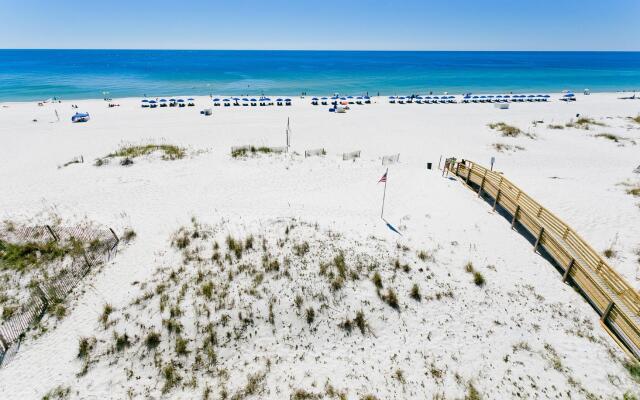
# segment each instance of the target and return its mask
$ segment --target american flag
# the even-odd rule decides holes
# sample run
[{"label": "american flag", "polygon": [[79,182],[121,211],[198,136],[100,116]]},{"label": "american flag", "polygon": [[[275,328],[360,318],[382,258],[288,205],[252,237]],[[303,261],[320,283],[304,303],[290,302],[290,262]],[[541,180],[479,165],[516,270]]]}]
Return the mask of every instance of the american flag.
[{"label": "american flag", "polygon": [[382,183],[386,183],[387,181],[387,175],[388,171],[386,172],[385,172],[383,176],[382,176],[378,182],[379,183],[384,182]]}]

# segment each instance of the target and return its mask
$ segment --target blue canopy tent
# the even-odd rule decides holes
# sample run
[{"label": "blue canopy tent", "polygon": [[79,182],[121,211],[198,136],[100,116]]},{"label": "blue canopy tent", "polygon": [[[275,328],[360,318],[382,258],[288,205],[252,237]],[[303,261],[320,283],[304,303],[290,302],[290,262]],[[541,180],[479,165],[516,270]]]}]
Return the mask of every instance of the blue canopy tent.
[{"label": "blue canopy tent", "polygon": [[89,113],[80,113],[78,112],[74,114],[71,119],[72,123],[87,122],[88,122],[90,118]]}]

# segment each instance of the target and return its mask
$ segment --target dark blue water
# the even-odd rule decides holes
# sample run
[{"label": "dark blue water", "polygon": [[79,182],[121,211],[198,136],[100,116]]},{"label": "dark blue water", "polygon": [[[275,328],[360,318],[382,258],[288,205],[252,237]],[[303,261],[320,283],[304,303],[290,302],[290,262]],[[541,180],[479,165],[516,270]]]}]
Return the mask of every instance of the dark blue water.
[{"label": "dark blue water", "polygon": [[323,95],[339,92],[343,94],[403,94],[447,91],[451,93],[518,92],[556,92],[566,89],[579,91],[587,87],[594,91],[640,90],[640,52],[383,52],[361,51],[178,51],[114,50],[0,50],[0,101],[44,99],[55,96],[63,98],[102,98],[105,91],[111,97],[217,94],[221,95],[248,94],[296,95],[302,92]]}]

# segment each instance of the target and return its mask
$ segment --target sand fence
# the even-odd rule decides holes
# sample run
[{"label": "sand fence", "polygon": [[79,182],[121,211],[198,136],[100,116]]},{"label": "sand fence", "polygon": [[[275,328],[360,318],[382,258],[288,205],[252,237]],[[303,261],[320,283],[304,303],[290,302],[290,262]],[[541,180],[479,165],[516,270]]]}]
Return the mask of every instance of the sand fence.
[{"label": "sand fence", "polygon": [[88,244],[88,248],[62,260],[55,276],[44,279],[34,287],[28,299],[18,311],[0,325],[0,367],[6,365],[15,355],[26,332],[41,319],[50,305],[61,302],[86,275],[90,270],[108,261],[116,255],[119,239],[111,228],[101,229],[82,227],[52,227],[48,225],[12,227],[0,232],[0,239],[9,243],[26,242],[38,243],[63,242],[67,243],[74,241]]}]

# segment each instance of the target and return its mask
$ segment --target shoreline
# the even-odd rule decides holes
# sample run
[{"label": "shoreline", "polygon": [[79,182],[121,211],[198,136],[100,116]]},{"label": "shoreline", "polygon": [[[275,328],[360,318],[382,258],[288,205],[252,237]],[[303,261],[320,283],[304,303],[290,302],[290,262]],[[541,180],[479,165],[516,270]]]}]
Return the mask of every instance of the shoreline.
[{"label": "shoreline", "polygon": [[[324,97],[330,98],[334,94],[330,94],[318,95],[320,94],[293,95],[273,94],[267,93],[263,95],[212,94],[198,95],[193,94],[146,96],[135,96],[115,97],[106,99],[97,97],[87,98],[58,98],[54,101],[49,101],[54,98],[30,100],[0,100],[0,105],[13,104],[26,104],[33,103],[54,104],[63,104],[71,102],[92,101],[114,102],[121,101],[131,101],[147,99],[176,98],[212,99],[217,97],[221,100],[225,98],[237,97],[244,98],[254,98],[267,97],[273,99],[278,97],[296,99],[300,100]],[[514,92],[472,92],[471,95],[500,95],[545,94],[555,96],[561,96],[566,92],[560,91],[552,91],[548,92],[542,91]],[[607,91],[596,91],[590,90],[590,95],[584,95],[583,91],[573,92],[576,96],[604,95],[640,94],[640,90],[636,91],[629,90]],[[409,96],[412,94],[389,94],[368,94],[373,99],[382,99],[386,100],[390,96]],[[424,96],[426,95],[438,96],[446,94],[440,92],[431,94],[419,93],[414,94]],[[467,93],[461,93],[445,92],[448,95],[459,97],[463,96]],[[340,94],[340,97],[353,96],[364,96],[364,94]],[[558,100],[554,96],[553,100]]]}]

